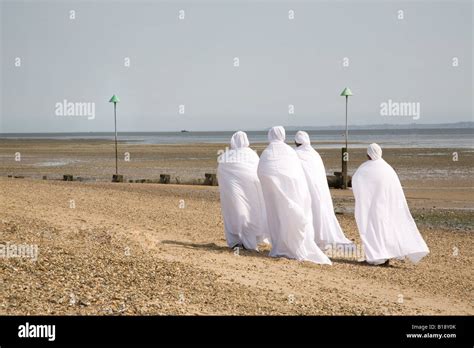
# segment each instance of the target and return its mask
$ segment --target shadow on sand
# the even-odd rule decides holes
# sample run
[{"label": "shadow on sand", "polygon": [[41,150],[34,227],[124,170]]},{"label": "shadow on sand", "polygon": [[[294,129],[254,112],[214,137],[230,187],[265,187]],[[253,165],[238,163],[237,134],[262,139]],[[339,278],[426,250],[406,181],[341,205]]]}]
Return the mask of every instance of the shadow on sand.
[{"label": "shadow on sand", "polygon": [[[220,246],[213,243],[197,243],[178,241],[168,240],[164,240],[160,242],[163,244],[175,245],[184,247],[190,249],[194,249],[210,251],[216,253],[235,253],[235,250],[230,248],[226,246]],[[257,252],[253,250],[239,249],[238,253],[242,256],[263,257],[268,257],[269,252],[265,250]]]},{"label": "shadow on sand", "polygon": [[350,264],[358,266],[370,267],[387,268],[401,268],[391,263],[388,265],[376,265],[370,264],[365,261],[360,261],[352,259],[335,258],[331,258],[331,261],[334,263]]},{"label": "shadow on sand", "polygon": [[[180,246],[189,249],[206,250],[215,253],[235,253],[234,249],[232,249],[226,246],[220,246],[213,243],[196,243],[180,241],[164,240],[160,242],[164,244]],[[335,258],[331,258],[331,261],[335,264],[339,263],[344,264],[349,264],[357,266],[368,267],[391,268],[401,268],[392,263],[388,265],[373,265],[368,263],[364,261],[359,261],[352,259]],[[239,255],[243,256],[247,256],[261,258],[267,258],[269,253],[268,250],[259,251],[259,252],[252,250],[239,249]],[[283,258],[285,259],[292,260],[285,257]],[[275,258],[273,259],[277,260],[280,258]]]}]

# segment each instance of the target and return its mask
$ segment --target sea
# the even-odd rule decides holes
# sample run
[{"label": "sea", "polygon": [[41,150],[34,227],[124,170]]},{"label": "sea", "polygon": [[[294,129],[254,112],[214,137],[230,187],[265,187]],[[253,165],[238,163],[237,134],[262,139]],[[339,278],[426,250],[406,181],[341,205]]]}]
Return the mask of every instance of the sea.
[{"label": "sea", "polygon": [[[386,148],[455,148],[472,149],[474,145],[474,128],[438,128],[434,129],[358,129],[349,131],[348,141],[349,147],[359,148],[365,147],[369,144],[375,142]],[[185,144],[208,143],[228,143],[234,131],[182,131],[180,132],[118,132],[118,140],[123,143],[154,144]],[[36,133],[32,134],[18,133],[0,133],[0,139],[42,139],[77,140],[83,139],[94,140],[114,140],[114,133]],[[313,146],[321,148],[339,148],[345,144],[345,130],[330,130],[308,130]],[[267,131],[246,131],[250,143],[267,143]],[[287,142],[292,142],[297,130],[287,130]]]}]

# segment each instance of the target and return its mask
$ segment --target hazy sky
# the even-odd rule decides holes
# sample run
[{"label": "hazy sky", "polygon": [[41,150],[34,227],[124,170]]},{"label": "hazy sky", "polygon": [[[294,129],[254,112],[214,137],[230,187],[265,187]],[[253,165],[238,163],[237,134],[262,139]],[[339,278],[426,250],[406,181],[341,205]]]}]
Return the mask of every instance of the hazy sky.
[{"label": "hazy sky", "polygon": [[[344,124],[344,98],[338,95],[348,85],[354,94],[349,101],[350,124],[413,123],[441,123],[473,120],[473,8],[472,1],[241,1],[131,1],[1,1],[1,113],[0,132],[80,132],[113,130],[113,106],[107,102],[114,93],[122,99],[118,106],[118,128],[122,131],[149,131],[262,129],[276,124],[289,125],[322,126]],[[381,115],[381,103],[391,102],[416,103],[420,108],[419,117]],[[94,117],[60,114],[56,106],[64,101],[94,105]],[[294,114],[289,114],[289,104],[294,105]],[[294,10],[294,19],[289,19],[289,10]],[[179,114],[179,105],[184,105],[184,114]],[[184,10],[184,19],[179,19],[180,10]],[[241,65],[235,68],[235,56]]]}]

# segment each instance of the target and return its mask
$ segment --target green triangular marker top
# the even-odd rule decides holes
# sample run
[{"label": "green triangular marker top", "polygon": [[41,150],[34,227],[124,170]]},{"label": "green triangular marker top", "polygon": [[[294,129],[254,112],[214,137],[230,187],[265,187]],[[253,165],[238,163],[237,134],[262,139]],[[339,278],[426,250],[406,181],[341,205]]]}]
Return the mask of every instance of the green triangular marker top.
[{"label": "green triangular marker top", "polygon": [[352,94],[351,90],[347,87],[342,91],[341,96],[352,96]]},{"label": "green triangular marker top", "polygon": [[111,102],[115,103],[120,102],[120,99],[114,94],[110,100],[108,101]]}]

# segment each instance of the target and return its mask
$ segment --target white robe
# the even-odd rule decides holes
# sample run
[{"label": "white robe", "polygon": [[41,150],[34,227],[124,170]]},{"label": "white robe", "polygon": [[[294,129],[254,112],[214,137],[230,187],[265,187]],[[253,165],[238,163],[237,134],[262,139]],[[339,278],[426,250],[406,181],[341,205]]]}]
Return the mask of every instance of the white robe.
[{"label": "white robe", "polygon": [[221,207],[224,223],[225,233],[227,244],[231,247],[241,244],[247,249],[258,250],[258,244],[265,241],[268,237],[267,217],[266,219],[265,206],[260,183],[257,174],[257,170],[259,158],[255,151],[248,147],[248,141],[245,134],[245,140],[235,145],[235,136],[232,140],[232,148],[228,150],[218,158],[218,167],[217,172],[220,194]]},{"label": "white robe", "polygon": [[284,143],[285,135],[283,127],[273,127],[269,133],[270,143],[261,156],[258,168],[258,174],[262,187],[265,202],[272,247],[270,255],[274,257],[282,256],[299,260],[306,260],[323,264],[331,264],[329,258],[319,249],[314,240],[314,234],[311,209],[311,199],[303,170],[297,155],[291,147]]},{"label": "white robe", "polygon": [[366,161],[358,169],[352,179],[352,186],[355,199],[355,217],[366,256],[366,260],[371,263],[379,264],[389,259],[406,257],[411,261],[416,263],[429,253],[429,249],[418,230],[409,210],[401,184],[397,175],[391,166],[378,156],[374,156],[372,149],[369,149],[369,156],[379,159]]},{"label": "white robe", "polygon": [[332,199],[328,184],[324,165],[319,153],[314,150],[310,144],[304,144],[296,148],[296,152],[301,161],[306,177],[311,195],[312,205],[313,223],[315,234],[315,240],[318,246],[323,250],[336,244],[353,244],[350,240],[346,238],[335,215]]}]

